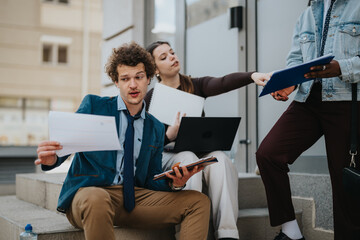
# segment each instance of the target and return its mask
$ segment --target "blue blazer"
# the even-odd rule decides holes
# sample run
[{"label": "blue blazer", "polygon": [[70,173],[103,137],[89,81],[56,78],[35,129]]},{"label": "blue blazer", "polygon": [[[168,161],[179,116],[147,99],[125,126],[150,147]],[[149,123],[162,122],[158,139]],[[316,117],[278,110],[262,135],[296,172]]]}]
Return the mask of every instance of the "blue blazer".
[{"label": "blue blazer", "polygon": [[[91,152],[82,152],[76,153],[65,180],[60,193],[57,211],[64,212],[69,208],[73,198],[79,188],[93,186],[109,186],[113,183],[116,173],[116,163],[117,151],[95,151]],[[171,191],[167,181],[163,180],[153,181],[153,176],[162,172],[162,158],[164,135],[164,125],[147,112],[144,122],[143,139],[138,159],[136,164],[135,181],[136,186],[158,191]],[[98,115],[111,116],[115,116],[117,130],[119,136],[119,113],[117,107],[117,97],[101,97],[93,95],[86,95],[76,113],[82,113]],[[68,156],[59,157],[55,165],[51,166],[42,165],[42,171],[50,170],[60,165],[66,160]]]}]

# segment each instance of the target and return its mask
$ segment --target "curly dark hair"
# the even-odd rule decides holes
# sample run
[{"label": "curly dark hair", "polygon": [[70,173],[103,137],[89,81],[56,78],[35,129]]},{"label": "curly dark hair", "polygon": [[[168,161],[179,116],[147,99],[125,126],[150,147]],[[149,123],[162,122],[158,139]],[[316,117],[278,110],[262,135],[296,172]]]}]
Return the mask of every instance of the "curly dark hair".
[{"label": "curly dark hair", "polygon": [[146,76],[151,79],[154,76],[156,67],[153,58],[150,53],[149,53],[142,47],[134,42],[129,43],[131,44],[122,44],[119,48],[113,49],[112,54],[109,58],[107,63],[105,66],[105,70],[108,75],[114,83],[118,81],[118,75],[117,68],[119,65],[134,66],[138,65],[139,63],[143,63],[145,67]]}]

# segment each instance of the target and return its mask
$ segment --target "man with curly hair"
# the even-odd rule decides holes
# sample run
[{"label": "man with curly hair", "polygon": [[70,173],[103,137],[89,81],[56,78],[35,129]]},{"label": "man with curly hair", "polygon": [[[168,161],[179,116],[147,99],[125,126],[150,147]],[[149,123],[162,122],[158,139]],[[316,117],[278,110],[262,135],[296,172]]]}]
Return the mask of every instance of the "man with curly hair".
[{"label": "man with curly hair", "polygon": [[[119,89],[120,94],[115,97],[101,97],[93,95],[86,95],[76,113],[115,116],[119,140],[123,148],[117,151],[107,151],[85,152],[76,153],[62,188],[58,203],[58,211],[65,212],[70,223],[77,228],[84,229],[85,239],[115,239],[113,226],[140,228],[159,228],[181,224],[180,239],[206,239],[208,227],[210,208],[210,203],[207,197],[199,192],[191,191],[180,191],[190,177],[203,169],[195,167],[191,172],[182,166],[182,173],[175,167],[176,176],[167,174],[168,180],[153,181],[153,176],[161,172],[164,131],[163,124],[145,111],[145,103],[143,99],[146,94],[148,85],[155,71],[155,66],[151,55],[144,49],[135,43],[123,45],[113,51],[106,66],[106,72]],[[68,156],[58,158],[55,151],[62,148],[61,143],[52,141],[46,141],[39,144],[38,149],[38,158],[34,164],[41,164],[42,170],[50,170],[62,164]]]}]

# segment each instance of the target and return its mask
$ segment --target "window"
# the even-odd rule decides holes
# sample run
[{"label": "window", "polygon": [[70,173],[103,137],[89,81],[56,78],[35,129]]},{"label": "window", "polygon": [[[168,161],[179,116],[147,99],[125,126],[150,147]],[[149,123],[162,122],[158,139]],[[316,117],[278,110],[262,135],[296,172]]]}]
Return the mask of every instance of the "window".
[{"label": "window", "polygon": [[148,34],[146,44],[149,44],[154,41],[159,40],[164,40],[169,42],[174,49],[175,47],[176,20],[176,0],[152,0],[152,2],[147,2],[147,4],[152,7],[147,7],[148,11],[152,11],[151,13],[149,12],[148,15],[151,19],[147,19],[148,23],[147,22]]},{"label": "window", "polygon": [[186,72],[185,65],[183,65],[185,62],[185,31],[186,27],[185,22],[186,11],[185,6],[185,0],[145,0],[145,37],[144,41],[146,46],[155,41],[160,40],[169,42],[176,53],[180,60],[182,72]]},{"label": "window", "polygon": [[[43,44],[42,57],[43,55],[42,59],[43,63],[63,64],[64,64],[68,63],[67,56],[68,50],[68,46],[62,45],[64,46],[57,45],[55,44],[45,43]],[[56,56],[55,54],[56,52]]]},{"label": "window", "polygon": [[67,63],[67,46],[58,46],[58,63]]},{"label": "window", "polygon": [[53,36],[43,35],[40,40],[42,43],[42,62],[46,64],[57,65],[65,65],[69,63],[69,47],[72,42],[72,38],[57,36]]},{"label": "window", "polygon": [[43,47],[43,62],[48,63],[50,63],[52,60],[52,46],[48,44],[44,44]]}]

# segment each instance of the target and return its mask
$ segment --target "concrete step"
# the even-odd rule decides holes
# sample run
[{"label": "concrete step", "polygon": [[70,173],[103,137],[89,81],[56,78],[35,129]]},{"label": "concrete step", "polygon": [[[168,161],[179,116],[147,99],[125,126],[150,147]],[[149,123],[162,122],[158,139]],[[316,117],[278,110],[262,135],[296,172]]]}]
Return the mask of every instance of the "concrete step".
[{"label": "concrete step", "polygon": [[[5,196],[0,198],[0,240],[16,240],[19,238],[19,234],[24,231],[24,228],[27,223],[31,223],[33,227],[33,231],[38,234],[38,240],[85,240],[83,231],[76,229],[69,223],[65,215],[52,211],[18,199],[14,196]],[[158,230],[151,230],[129,229],[115,227],[115,233],[116,239],[137,240],[153,240],[164,239],[162,240],[175,239],[174,236],[173,228],[169,228]]]},{"label": "concrete step", "polygon": [[[268,212],[268,208],[250,208],[248,209],[243,209],[239,210],[239,214],[238,218],[237,225],[239,231],[239,235],[241,240],[272,240],[279,232],[282,226],[272,227],[270,225],[270,221]],[[334,232],[331,230],[326,230],[321,228],[315,227],[315,204],[313,198],[293,197],[292,198],[295,210],[297,222],[298,222],[302,232],[307,240],[334,240]]]},{"label": "concrete step", "polygon": [[[49,174],[45,173],[40,173],[36,174],[16,174],[16,195],[18,199],[37,205],[50,210],[56,211],[57,201],[61,188],[63,182],[66,176],[66,173],[53,173]],[[241,173],[239,176],[239,186],[238,190],[239,202],[239,209],[258,208],[263,208],[267,207],[266,197],[264,187],[260,176],[250,173]]]},{"label": "concrete step", "polygon": [[264,185],[260,176],[253,173],[239,173],[238,176],[239,177],[238,186],[239,209],[267,208],[267,203]]},{"label": "concrete step", "polygon": [[39,173],[35,174],[16,174],[16,197],[19,199],[53,211],[56,211],[58,199],[63,182],[66,176],[66,173],[53,173],[49,174],[43,173]]},{"label": "concrete step", "polygon": [[[279,231],[279,227],[275,228],[270,227],[265,192],[260,176],[253,174],[239,174],[239,216],[237,224],[239,229],[240,239],[273,239]],[[55,225],[60,226],[65,225],[59,237],[53,239],[62,239],[62,235],[75,235],[82,239],[82,232],[73,228],[67,221],[66,217],[56,212],[57,201],[61,187],[66,175],[65,173],[57,173],[49,174],[42,173],[38,174],[18,174],[16,178],[16,188],[17,198],[25,201],[20,201],[22,205],[31,203],[32,208],[37,207],[40,212],[44,210],[53,214],[61,219],[62,223]],[[315,227],[315,204],[313,199],[309,198],[293,197],[294,206],[296,210],[298,219],[307,240],[318,239],[329,240],[333,239],[333,232]],[[140,234],[144,231],[121,229],[122,235],[129,236],[132,234]],[[18,236],[28,222],[24,221],[17,224],[17,231],[14,236]],[[170,230],[165,239],[169,239],[173,235]],[[0,224],[8,218],[0,217]],[[141,236],[136,238],[132,237],[128,239],[142,239]],[[13,207],[14,211],[21,209],[21,205],[19,208]],[[2,207],[7,205],[0,202]],[[14,199],[14,203],[20,200]],[[0,225],[0,229],[3,229],[3,225]],[[59,231],[55,229],[51,232]],[[155,239],[162,239],[158,237]]]},{"label": "concrete step", "polygon": [[[39,235],[37,239],[62,240],[84,239],[83,231],[73,228],[64,215],[35,205],[18,199],[14,196],[0,197],[0,227],[1,231],[0,240],[13,240],[18,239],[20,232],[24,231],[24,227],[27,223],[31,223],[35,232]],[[239,216],[237,224],[239,229],[240,239],[272,239],[280,229],[270,227],[267,208],[258,208],[256,209],[244,209],[239,211]],[[145,239],[171,239],[174,234],[171,228],[158,231],[139,230],[119,228],[115,228],[115,233],[118,239],[132,239],[136,240]],[[302,223],[300,210],[297,214],[298,221]]]},{"label": "concrete step", "polygon": [[[24,227],[27,223],[31,223],[35,232],[39,235],[37,239],[56,240],[77,240],[84,239],[83,232],[71,226],[64,215],[35,205],[18,199],[14,196],[0,197],[0,227],[1,231],[0,240],[13,240],[18,239],[20,232],[24,231]],[[271,228],[269,223],[268,212],[266,208],[259,208],[257,209],[244,209],[239,211],[239,218],[237,223],[240,235],[240,239],[248,240],[257,239],[272,239],[280,228]],[[172,229],[166,229],[159,231],[138,230],[131,229],[115,228],[116,239],[130,239],[135,240],[150,239],[173,239],[174,234]],[[300,223],[301,221],[301,211],[296,214]]]},{"label": "concrete step", "polygon": [[[239,234],[240,239],[245,240],[259,239],[264,240],[273,240],[275,236],[279,233],[281,227],[271,227],[269,218],[268,209],[266,208],[253,208],[249,209],[243,209],[239,210],[239,214],[237,223]],[[296,217],[299,223],[303,222],[302,221],[302,211],[296,211]]]},{"label": "concrete step", "polygon": [[292,199],[294,207],[296,211],[301,211],[302,213],[301,218],[301,222],[297,221],[301,224],[302,228],[302,232],[307,240],[333,240],[334,238],[334,233],[332,230],[328,230],[320,228],[315,226],[316,214],[315,203],[313,198],[307,198],[295,196],[293,196]]},{"label": "concrete step", "polygon": [[[5,196],[0,198],[0,240],[17,240],[20,232],[24,231],[24,226],[28,223],[33,224],[34,232],[39,233],[38,240],[80,240],[84,239],[83,232],[71,226],[64,215],[35,205],[18,199],[14,196]],[[268,208],[256,208],[254,209],[245,209],[239,210],[239,217],[237,223],[241,240],[270,240],[274,238],[279,231],[281,227],[270,227],[268,212]],[[313,227],[314,221],[314,200],[294,197],[293,200],[296,211],[296,216],[302,230],[307,240],[333,240],[333,232]],[[173,239],[174,233],[172,228],[160,230],[145,230],[133,229],[115,228],[116,239],[143,240],[160,239]]]}]

